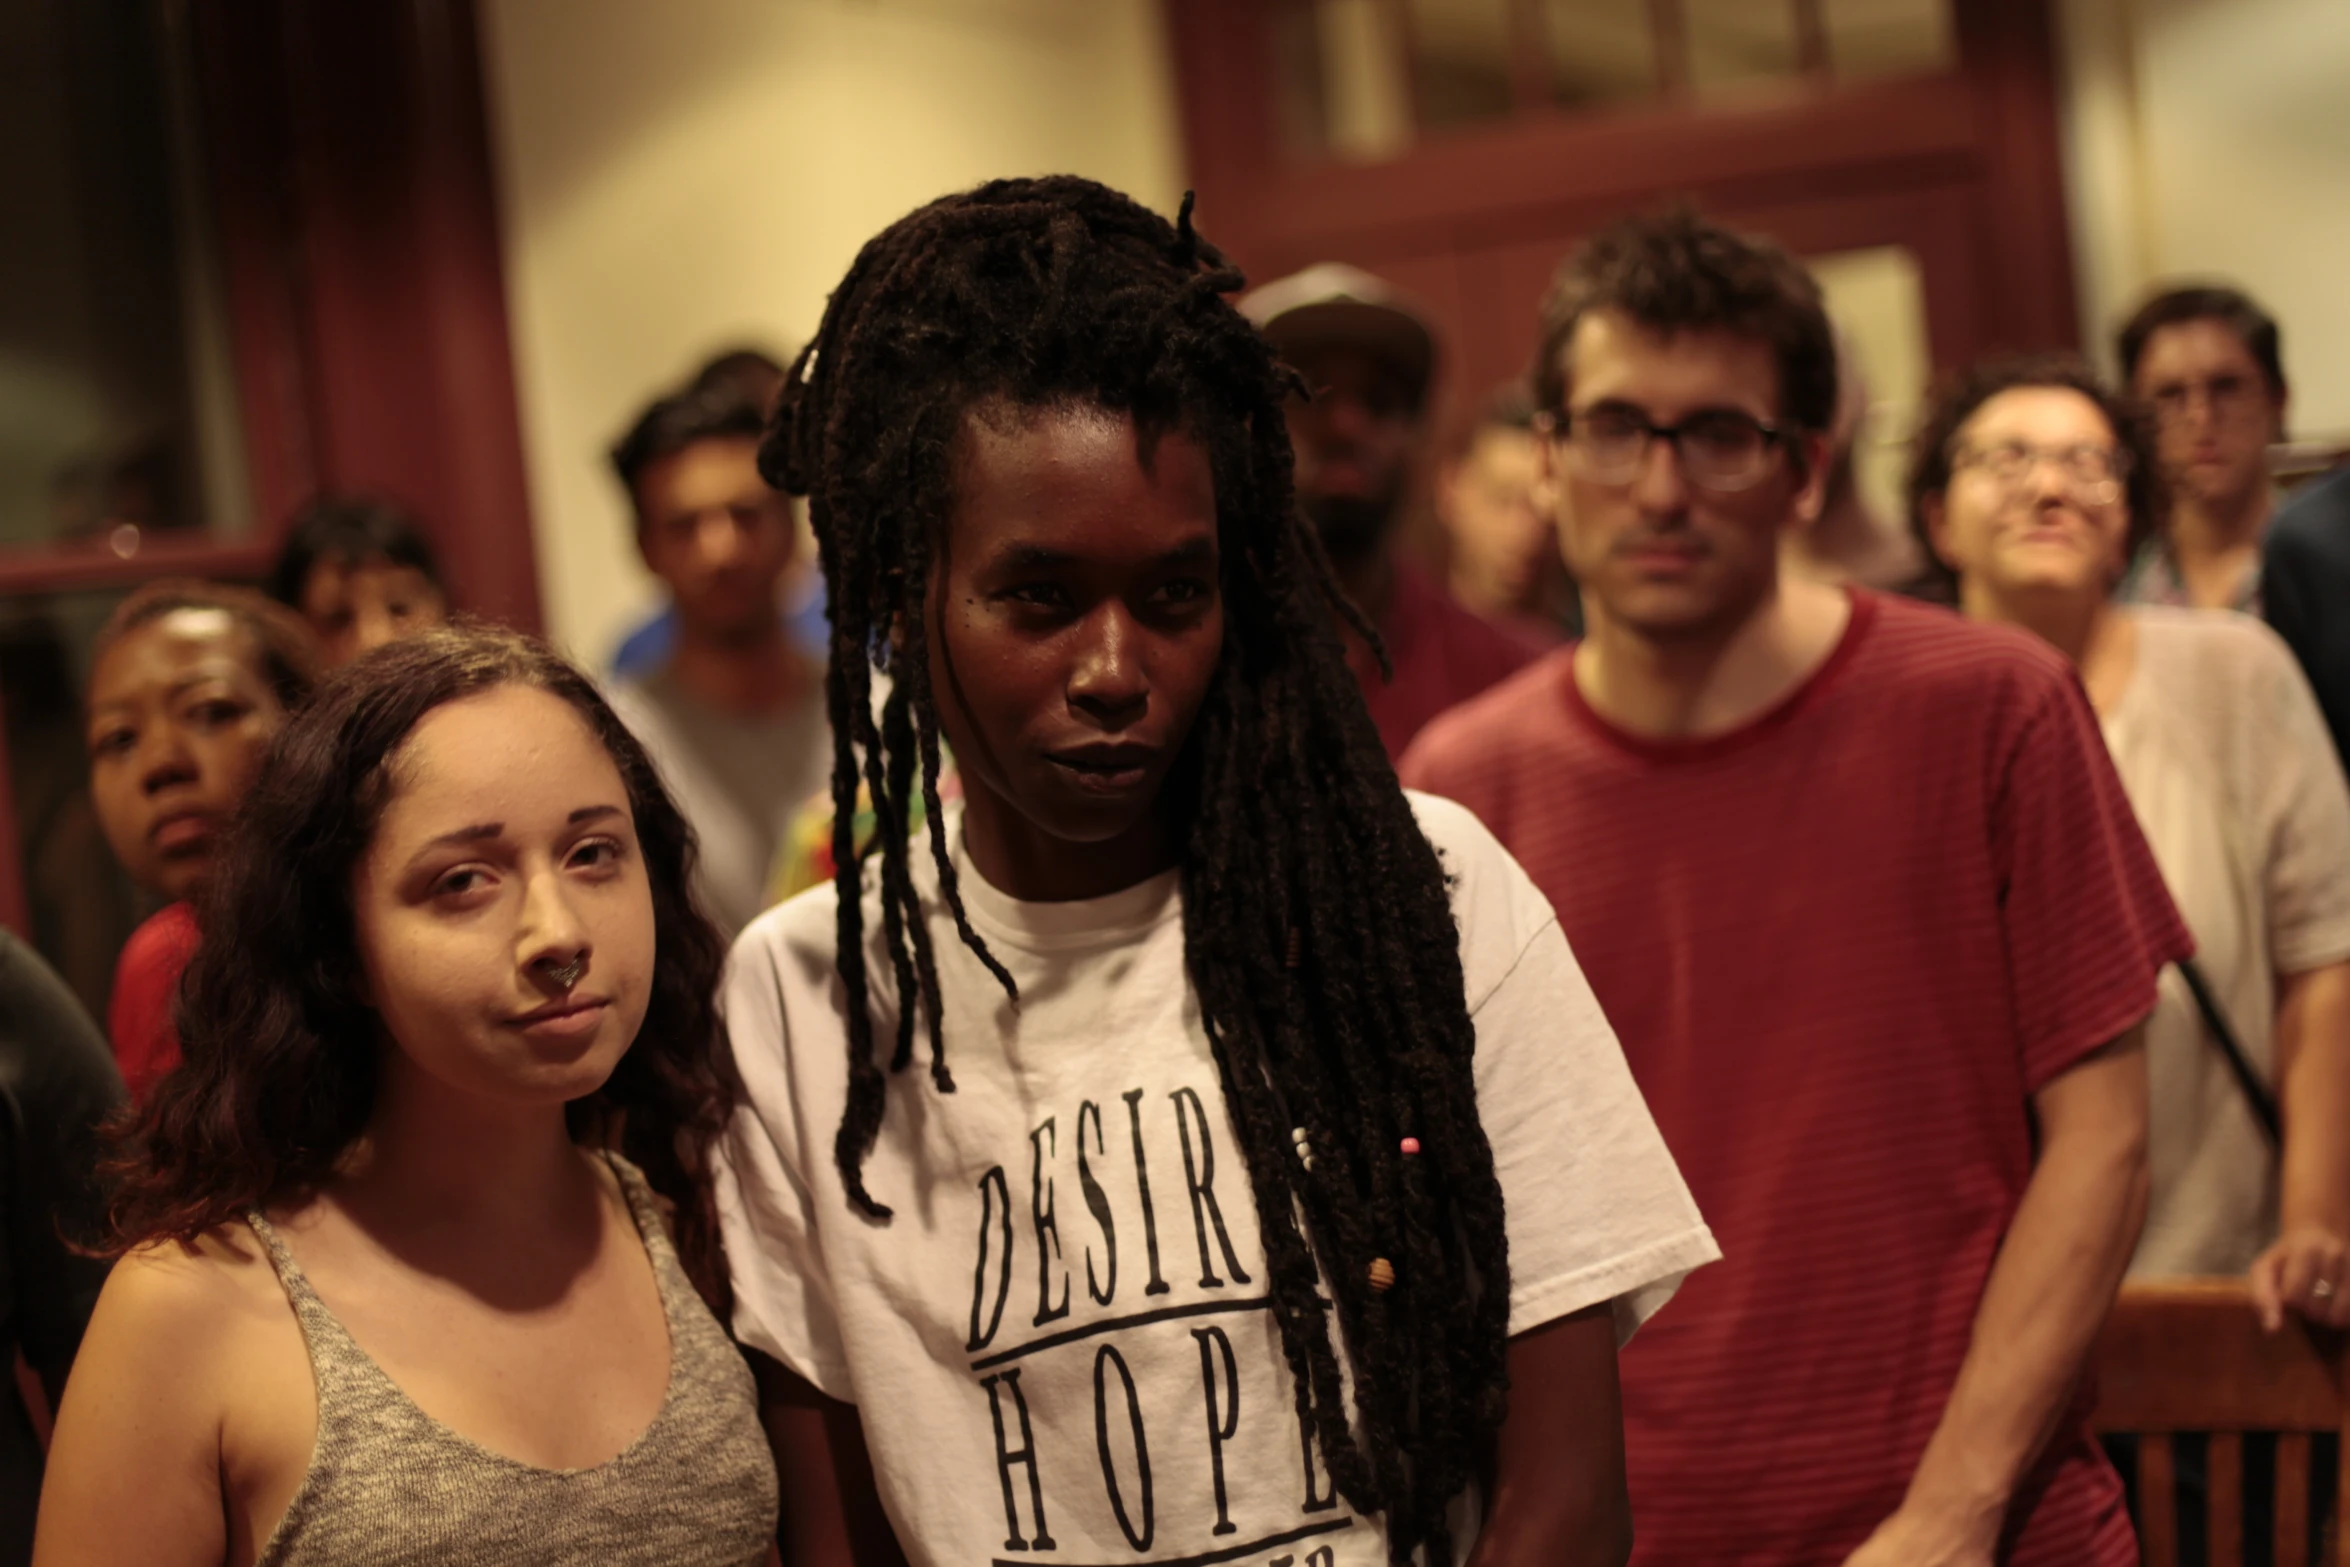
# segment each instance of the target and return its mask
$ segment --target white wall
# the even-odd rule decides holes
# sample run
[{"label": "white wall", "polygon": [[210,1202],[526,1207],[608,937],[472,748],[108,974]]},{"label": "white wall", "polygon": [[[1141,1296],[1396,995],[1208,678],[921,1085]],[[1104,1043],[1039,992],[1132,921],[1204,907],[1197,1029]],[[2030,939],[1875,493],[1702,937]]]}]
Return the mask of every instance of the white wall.
[{"label": "white wall", "polygon": [[790,350],[812,335],[827,295],[866,238],[923,201],[990,177],[1053,172],[1090,174],[1170,213],[1182,192],[1171,78],[1152,0],[487,0],[482,9],[488,90],[500,157],[506,269],[547,629],[581,658],[600,662],[621,632],[659,597],[635,556],[625,504],[602,454],[645,400],[712,350],[749,339]]},{"label": "white wall", "polygon": [[2084,328],[2101,358],[2108,358],[2111,331],[2156,281],[2189,274],[2230,279],[2263,303],[2283,324],[2286,368],[2293,385],[2292,434],[2308,437],[2350,435],[2350,142],[2350,4],[2343,0],[2064,0],[2068,172]]}]

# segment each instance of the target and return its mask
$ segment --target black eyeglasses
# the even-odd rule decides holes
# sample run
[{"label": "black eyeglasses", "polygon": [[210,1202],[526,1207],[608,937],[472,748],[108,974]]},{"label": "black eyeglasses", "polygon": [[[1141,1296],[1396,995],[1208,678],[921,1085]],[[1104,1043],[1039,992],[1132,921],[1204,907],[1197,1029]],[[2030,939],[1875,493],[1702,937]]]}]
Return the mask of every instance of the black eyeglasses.
[{"label": "black eyeglasses", "polygon": [[1635,407],[1607,402],[1579,413],[1567,409],[1537,416],[1542,433],[1564,446],[1571,466],[1582,479],[1601,484],[1625,484],[1638,476],[1653,441],[1663,439],[1671,445],[1681,470],[1691,484],[1718,492],[1737,492],[1753,486],[1769,472],[1776,448],[1791,440],[1784,430],[1732,409],[1701,410],[1672,425],[1658,425]]}]

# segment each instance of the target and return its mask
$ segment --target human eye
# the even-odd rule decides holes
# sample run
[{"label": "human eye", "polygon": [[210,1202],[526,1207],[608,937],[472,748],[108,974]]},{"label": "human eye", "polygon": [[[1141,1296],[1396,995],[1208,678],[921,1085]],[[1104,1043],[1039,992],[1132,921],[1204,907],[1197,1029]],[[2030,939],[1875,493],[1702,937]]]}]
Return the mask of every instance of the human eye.
[{"label": "human eye", "polygon": [[1630,409],[1617,405],[1601,405],[1575,417],[1572,428],[1587,440],[1597,445],[1618,445],[1640,439],[1647,429],[1647,419]]},{"label": "human eye", "polygon": [[1157,596],[1165,603],[1187,606],[1204,602],[1213,596],[1216,586],[1207,579],[1195,577],[1178,577],[1163,583],[1157,591]]},{"label": "human eye", "polygon": [[1020,608],[1043,613],[1065,612],[1071,606],[1072,600],[1065,586],[1057,582],[1038,580],[1013,584],[1000,591],[999,598]]},{"label": "human eye", "polygon": [[625,846],[616,838],[605,835],[583,840],[572,848],[566,859],[568,868],[595,873],[609,873],[618,869],[626,855]]},{"label": "human eye", "polygon": [[2034,449],[2022,442],[2011,440],[1996,443],[1982,450],[1982,464],[1993,476],[2004,481],[2013,481],[2028,471],[2034,460]]},{"label": "human eye", "polygon": [[92,758],[111,758],[126,754],[136,746],[137,731],[128,725],[110,725],[93,732],[87,741]]},{"label": "human eye", "polygon": [[2101,446],[2085,444],[2071,449],[2063,455],[2065,466],[2074,477],[2085,482],[2102,482],[2116,477],[2119,466],[2118,452]]},{"label": "human eye", "polygon": [[200,699],[190,704],[186,714],[198,727],[207,730],[219,729],[238,722],[251,711],[250,705],[240,700],[223,696],[215,696]]},{"label": "human eye", "polygon": [[428,887],[428,897],[437,902],[468,905],[477,902],[490,885],[491,877],[486,867],[468,863],[445,871],[434,878]]},{"label": "human eye", "polygon": [[1739,458],[1747,456],[1763,443],[1762,427],[1751,418],[1734,412],[1722,411],[1695,415],[1683,424],[1683,438],[1705,456],[1716,458]]}]

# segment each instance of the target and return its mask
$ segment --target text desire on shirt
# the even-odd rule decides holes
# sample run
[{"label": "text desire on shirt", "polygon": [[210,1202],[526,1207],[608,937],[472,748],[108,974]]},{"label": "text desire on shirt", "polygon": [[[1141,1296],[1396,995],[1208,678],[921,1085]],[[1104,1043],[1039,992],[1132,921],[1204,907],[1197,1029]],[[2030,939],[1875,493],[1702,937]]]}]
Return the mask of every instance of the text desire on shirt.
[{"label": "text desire on shirt", "polygon": [[1034,1124],[1019,1155],[987,1169],[970,1192],[972,1280],[966,1354],[987,1402],[1005,1522],[997,1562],[1149,1563],[1172,1567],[1238,1562],[1273,1567],[1330,1567],[1385,1558],[1374,1529],[1351,1516],[1334,1490],[1300,1410],[1272,1311],[1252,1196],[1219,1094],[1184,1086],[1164,1092],[1135,1087],[1103,1103],[1084,1098]]}]

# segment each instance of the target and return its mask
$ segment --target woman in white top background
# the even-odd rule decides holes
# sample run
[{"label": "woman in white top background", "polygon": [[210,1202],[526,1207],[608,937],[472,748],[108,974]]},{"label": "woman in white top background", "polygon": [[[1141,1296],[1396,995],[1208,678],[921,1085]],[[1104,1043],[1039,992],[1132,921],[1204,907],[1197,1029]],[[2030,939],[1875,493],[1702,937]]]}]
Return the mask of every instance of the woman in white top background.
[{"label": "woman in white top background", "polygon": [[2099,715],[2118,770],[2198,949],[2195,963],[2226,1026],[2282,1110],[2281,1159],[2181,972],[2167,973],[2149,1029],[2152,1191],[2132,1276],[2246,1275],[2263,1318],[2273,1330],[2289,1307],[2320,1323],[2350,1323],[2350,791],[2307,682],[2283,643],[2259,621],[2227,611],[2115,605],[2108,596],[2161,504],[2151,446],[2138,414],[2074,360],[2033,358],[1980,365],[1943,394],[1921,433],[1910,489],[1913,525],[1966,615],[2029,628],[2073,659]]}]

